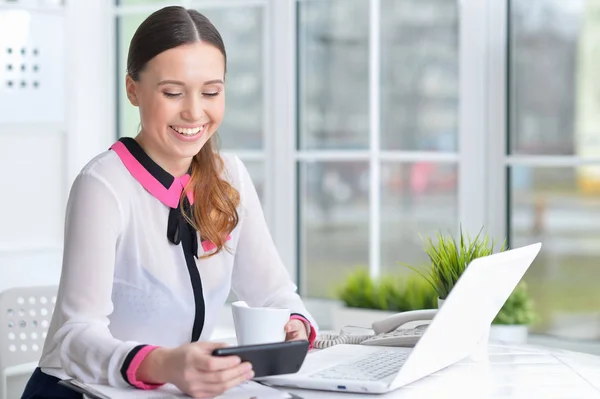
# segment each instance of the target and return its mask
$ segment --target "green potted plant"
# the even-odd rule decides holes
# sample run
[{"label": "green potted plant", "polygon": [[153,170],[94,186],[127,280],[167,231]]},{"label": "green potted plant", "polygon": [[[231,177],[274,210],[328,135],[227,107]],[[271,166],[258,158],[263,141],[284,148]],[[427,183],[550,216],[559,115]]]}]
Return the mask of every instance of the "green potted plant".
[{"label": "green potted plant", "polygon": [[490,333],[490,339],[513,343],[526,343],[528,336],[528,328],[537,318],[536,313],[533,306],[533,302],[529,295],[525,281],[521,281],[513,291],[493,321]]},{"label": "green potted plant", "polygon": [[[446,236],[440,233],[436,233],[436,240],[430,237],[425,238],[424,249],[429,259],[429,265],[419,268],[408,265],[406,265],[423,277],[433,288],[437,294],[438,302],[438,307],[442,304],[466,268],[474,259],[492,254],[495,250],[496,244],[494,240],[490,240],[488,234],[482,235],[482,229],[473,240],[468,234],[464,234],[461,228],[458,239],[451,236]],[[505,241],[498,251],[506,250]]]},{"label": "green potted plant", "polygon": [[336,295],[343,305],[335,309],[332,319],[332,328],[336,331],[346,325],[360,326],[370,328],[373,321],[379,320],[400,312],[421,309],[430,309],[436,307],[436,294],[429,284],[418,275],[412,273],[404,275],[385,275],[372,279],[367,268],[359,267],[349,274],[342,285],[337,288]]}]

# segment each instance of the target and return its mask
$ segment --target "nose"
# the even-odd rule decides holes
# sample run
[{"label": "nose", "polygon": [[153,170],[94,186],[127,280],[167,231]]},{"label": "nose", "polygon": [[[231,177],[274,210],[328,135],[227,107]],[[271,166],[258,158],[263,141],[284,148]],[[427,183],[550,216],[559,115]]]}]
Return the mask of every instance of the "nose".
[{"label": "nose", "polygon": [[205,112],[203,106],[202,99],[195,96],[188,96],[185,102],[184,108],[182,112],[182,117],[184,120],[192,122],[199,121],[203,118]]}]

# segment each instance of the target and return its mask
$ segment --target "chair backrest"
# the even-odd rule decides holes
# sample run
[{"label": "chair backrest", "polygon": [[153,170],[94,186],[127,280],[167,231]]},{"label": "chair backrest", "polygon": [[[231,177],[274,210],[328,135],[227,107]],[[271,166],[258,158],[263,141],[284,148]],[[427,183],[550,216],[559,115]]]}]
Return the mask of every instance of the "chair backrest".
[{"label": "chair backrest", "polygon": [[8,289],[0,293],[0,368],[4,369],[8,367],[37,361],[40,357],[44,341],[46,337],[56,300],[58,286],[37,286],[35,287],[17,287]]}]

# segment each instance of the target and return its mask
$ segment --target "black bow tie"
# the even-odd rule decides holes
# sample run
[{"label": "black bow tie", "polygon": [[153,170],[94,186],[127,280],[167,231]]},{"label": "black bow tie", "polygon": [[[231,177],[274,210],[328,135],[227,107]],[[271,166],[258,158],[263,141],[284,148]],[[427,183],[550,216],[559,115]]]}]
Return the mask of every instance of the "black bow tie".
[{"label": "black bow tie", "polygon": [[[171,208],[169,214],[167,230],[167,236],[170,242],[177,245],[182,241],[183,251],[198,258],[198,240],[195,228],[191,225],[188,222],[184,217],[181,210],[181,202],[177,208]],[[187,215],[193,217],[192,209],[187,198],[184,198],[183,205]]]}]

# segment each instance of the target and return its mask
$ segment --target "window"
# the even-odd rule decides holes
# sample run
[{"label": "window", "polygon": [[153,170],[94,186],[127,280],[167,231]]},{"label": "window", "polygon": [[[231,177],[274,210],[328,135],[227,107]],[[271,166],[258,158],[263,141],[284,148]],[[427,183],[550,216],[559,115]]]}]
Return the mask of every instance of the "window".
[{"label": "window", "polygon": [[457,227],[458,72],[458,8],[456,2],[444,0],[342,0],[314,1],[306,0],[297,2],[298,127],[297,134],[300,281],[304,295],[320,297],[333,297],[340,278],[357,266],[369,267],[373,274],[402,272],[399,262],[415,263],[425,260],[419,234],[430,234],[438,230],[454,233]]},{"label": "window", "polygon": [[[507,237],[512,248],[540,240],[545,246],[526,277],[540,317],[534,331],[561,337],[599,340],[600,295],[596,288],[598,251],[600,200],[600,58],[599,46],[600,2],[592,0],[485,0],[470,2],[441,0],[222,0],[215,2],[185,1],[186,6],[199,7],[217,26],[225,40],[229,58],[227,112],[221,131],[222,149],[235,152],[245,161],[265,204],[272,234],[284,261],[297,280],[303,296],[331,299],[344,274],[359,266],[368,267],[373,275],[409,271],[399,263],[418,265],[426,260],[420,236],[441,232],[456,233],[460,224],[473,234],[482,226],[496,239]],[[150,0],[123,0],[114,8],[117,21],[119,85],[124,78],[126,50],[134,28],[160,4]],[[126,102],[123,86],[119,87],[119,135],[134,135],[140,125],[135,110]]]},{"label": "window", "polygon": [[513,246],[541,240],[544,245],[539,257],[526,276],[541,318],[536,325],[536,331],[566,338],[597,340],[600,335],[599,317],[600,297],[596,282],[600,279],[599,257],[600,219],[600,92],[599,54],[600,34],[597,27],[600,22],[600,1],[544,1],[511,0],[510,5],[510,53],[509,86],[510,96],[508,144],[509,208],[509,232]]}]

